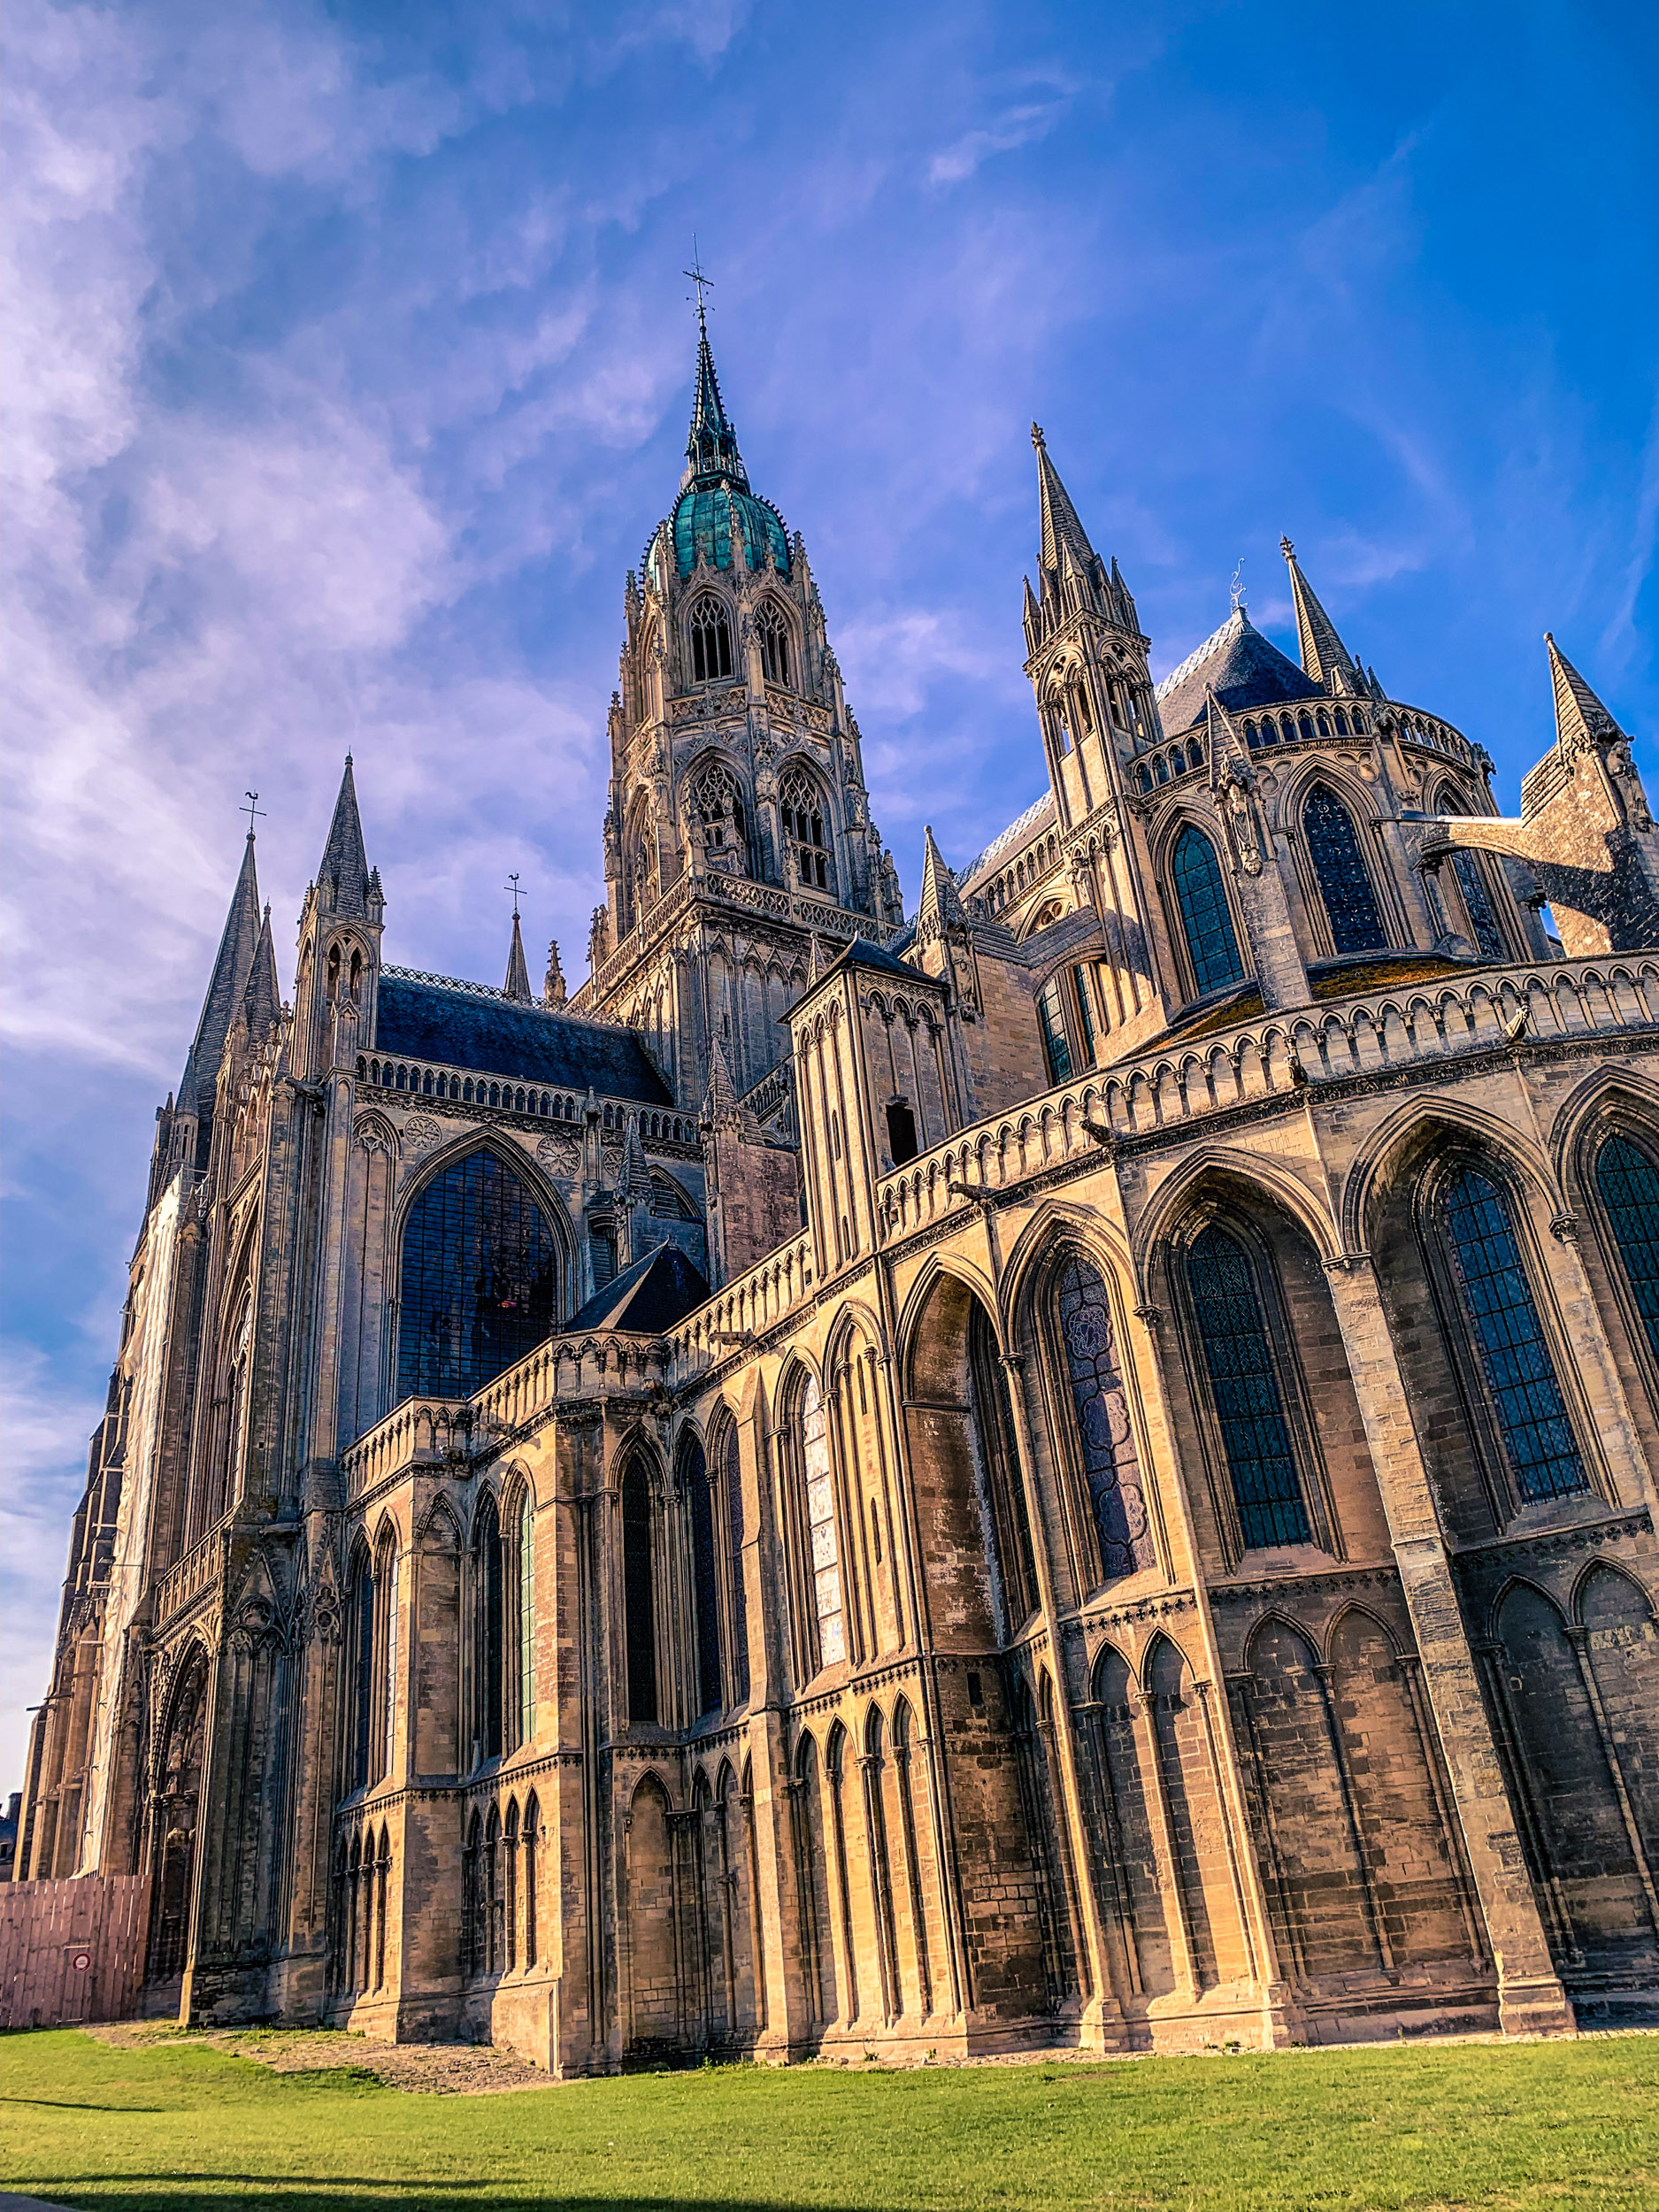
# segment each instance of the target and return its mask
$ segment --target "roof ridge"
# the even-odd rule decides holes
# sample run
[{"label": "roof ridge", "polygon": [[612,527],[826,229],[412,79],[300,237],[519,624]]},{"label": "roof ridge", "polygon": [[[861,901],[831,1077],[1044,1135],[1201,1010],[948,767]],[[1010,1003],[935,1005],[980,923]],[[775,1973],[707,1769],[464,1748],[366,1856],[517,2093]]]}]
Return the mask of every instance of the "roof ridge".
[{"label": "roof ridge", "polygon": [[1154,695],[1158,701],[1168,695],[1218,649],[1230,634],[1244,627],[1248,619],[1241,608],[1234,608],[1222,625],[1178,666],[1155,686]]}]

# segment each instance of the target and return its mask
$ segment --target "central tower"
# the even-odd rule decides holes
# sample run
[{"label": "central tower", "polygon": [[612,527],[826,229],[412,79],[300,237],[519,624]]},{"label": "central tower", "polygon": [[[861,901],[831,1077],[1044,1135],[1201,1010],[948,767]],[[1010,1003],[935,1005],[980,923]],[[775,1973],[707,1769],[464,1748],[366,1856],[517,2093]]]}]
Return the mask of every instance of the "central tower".
[{"label": "central tower", "polygon": [[610,709],[611,785],[604,828],[607,903],[593,916],[589,979],[572,1002],[572,1011],[627,1023],[644,1033],[682,1106],[697,1107],[719,1062],[740,1098],[770,1073],[787,1050],[782,1018],[810,977],[815,939],[829,956],[857,935],[880,941],[903,920],[896,873],[871,818],[856,724],[849,711],[802,539],[751,487],[721,395],[701,305],[695,386],[680,495],[626,580],[619,687]]}]

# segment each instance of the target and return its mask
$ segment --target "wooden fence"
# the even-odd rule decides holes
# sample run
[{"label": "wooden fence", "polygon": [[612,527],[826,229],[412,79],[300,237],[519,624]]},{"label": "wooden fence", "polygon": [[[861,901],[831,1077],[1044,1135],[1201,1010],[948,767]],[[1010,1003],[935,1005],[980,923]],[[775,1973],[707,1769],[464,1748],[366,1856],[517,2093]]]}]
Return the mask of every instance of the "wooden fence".
[{"label": "wooden fence", "polygon": [[89,1875],[77,1878],[0,1883],[0,2028],[48,2027],[131,2017],[136,2009],[143,1976],[150,1890],[148,1877]]}]

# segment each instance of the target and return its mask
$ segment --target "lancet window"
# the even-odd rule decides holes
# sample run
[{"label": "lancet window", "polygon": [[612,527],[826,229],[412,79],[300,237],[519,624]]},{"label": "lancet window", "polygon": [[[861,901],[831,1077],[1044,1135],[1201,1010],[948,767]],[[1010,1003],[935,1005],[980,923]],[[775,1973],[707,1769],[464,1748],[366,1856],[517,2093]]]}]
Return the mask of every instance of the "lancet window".
[{"label": "lancet window", "polygon": [[801,1394],[798,1421],[803,1501],[812,1612],[814,1671],[845,1659],[847,1650],[836,1509],[826,1417],[818,1384],[809,1377]]},{"label": "lancet window", "polygon": [[694,1439],[687,1441],[680,1464],[682,1486],[687,1501],[691,1540],[692,1590],[696,1632],[697,1681],[700,1714],[719,1709],[724,1702],[718,1581],[712,1497],[704,1453]]},{"label": "lancet window", "polygon": [[516,1620],[515,1745],[522,1745],[534,1739],[536,1718],[534,1551],[534,1502],[527,1485],[519,1493],[516,1519],[513,1573]]},{"label": "lancet window", "polygon": [[1595,1170],[1597,1186],[1651,1350],[1659,1360],[1659,1168],[1649,1155],[1621,1133],[1605,1138],[1597,1153]]},{"label": "lancet window", "polygon": [[762,602],[757,618],[757,627],[762,651],[764,669],[767,680],[787,687],[790,682],[791,637],[788,620],[774,599],[768,597]]},{"label": "lancet window", "polygon": [[690,611],[688,623],[693,680],[700,683],[729,678],[733,672],[731,634],[726,612],[717,600],[706,595],[697,601]]},{"label": "lancet window", "polygon": [[655,1514],[649,1466],[637,1453],[625,1472],[621,1486],[624,1601],[628,1718],[634,1724],[655,1724],[660,1718],[656,1643]]},{"label": "lancet window", "polygon": [[716,1455],[724,1502],[730,1633],[728,1638],[732,1702],[740,1704],[749,1699],[750,1686],[747,1609],[744,1569],[745,1525],[738,1435],[735,1425],[728,1421],[723,1429]]},{"label": "lancet window", "polygon": [[1471,1165],[1453,1176],[1443,1195],[1444,1224],[1464,1314],[1485,1379],[1503,1448],[1521,1497],[1532,1500],[1570,1494],[1587,1487],[1586,1477],[1519,1248],[1507,1196],[1494,1180]]},{"label": "lancet window", "polygon": [[1055,1283],[1057,1314],[1089,1514],[1103,1577],[1118,1578],[1156,1563],[1143,1483],[1104,1280],[1092,1261],[1079,1252],[1067,1256]]},{"label": "lancet window", "polygon": [[1172,851],[1171,868],[1196,992],[1200,995],[1241,979],[1243,970],[1217,853],[1210,838],[1190,823],[1179,833]]},{"label": "lancet window", "polygon": [[500,1757],[503,1747],[503,1548],[499,1517],[494,1498],[487,1494],[480,1502],[474,1527],[472,1564],[473,1627],[474,1763]]},{"label": "lancet window", "polygon": [[695,831],[707,856],[717,864],[736,855],[740,866],[747,866],[748,830],[746,811],[741,786],[734,773],[722,763],[710,763],[695,777],[691,797],[691,812]]},{"label": "lancet window", "polygon": [[1214,1223],[1202,1231],[1187,1249],[1187,1279],[1245,1548],[1269,1548],[1311,1540],[1307,1512],[1252,1259],[1234,1238]]},{"label": "lancet window", "polygon": [[1383,949],[1386,940],[1373,890],[1352,816],[1326,784],[1319,781],[1310,790],[1302,810],[1302,824],[1310,856],[1325,905],[1334,951],[1340,956]]},{"label": "lancet window", "polygon": [[803,771],[793,770],[784,779],[781,795],[781,818],[784,840],[790,856],[791,874],[804,887],[833,893],[837,887],[825,803],[817,785]]},{"label": "lancet window", "polygon": [[550,1227],[525,1185],[494,1153],[481,1148],[449,1165],[425,1186],[411,1210],[403,1237],[398,1360],[398,1400],[419,1394],[457,1398],[472,1394],[546,1339],[554,1319],[557,1273],[556,1248]]}]

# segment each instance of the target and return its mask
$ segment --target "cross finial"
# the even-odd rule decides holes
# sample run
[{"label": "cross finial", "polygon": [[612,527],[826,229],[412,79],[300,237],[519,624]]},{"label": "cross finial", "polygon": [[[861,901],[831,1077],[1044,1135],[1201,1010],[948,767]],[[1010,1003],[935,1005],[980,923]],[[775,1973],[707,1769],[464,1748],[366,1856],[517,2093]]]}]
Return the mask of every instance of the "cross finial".
[{"label": "cross finial", "polygon": [[681,273],[694,282],[696,291],[696,303],[700,322],[703,320],[705,314],[704,292],[713,288],[713,280],[708,278],[702,269],[695,234],[693,265]]},{"label": "cross finial", "polygon": [[507,885],[502,887],[510,890],[513,900],[513,918],[517,921],[519,912],[518,902],[520,895],[519,884],[519,872],[511,872]]},{"label": "cross finial", "polygon": [[1231,603],[1233,611],[1237,612],[1242,608],[1246,595],[1246,588],[1242,580],[1242,571],[1244,565],[1244,557],[1240,557],[1234,572],[1230,586]]},{"label": "cross finial", "polygon": [[257,804],[259,792],[250,790],[243,794],[247,803],[239,809],[249,816],[248,837],[252,838],[254,832],[254,820],[256,817],[264,818],[265,810],[259,809]]},{"label": "cross finial", "polygon": [[1043,450],[1045,446],[1045,435],[1041,426],[1034,420],[1031,426],[1031,441],[1034,449],[1040,451]]}]

